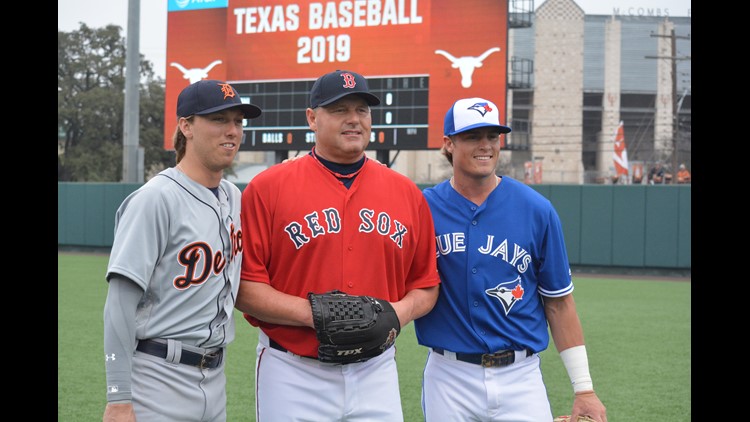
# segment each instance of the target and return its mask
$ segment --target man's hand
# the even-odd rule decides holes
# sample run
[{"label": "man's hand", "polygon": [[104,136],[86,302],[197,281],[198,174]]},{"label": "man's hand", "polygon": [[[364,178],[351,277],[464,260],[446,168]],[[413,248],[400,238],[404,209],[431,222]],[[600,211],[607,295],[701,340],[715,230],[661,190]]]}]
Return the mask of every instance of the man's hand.
[{"label": "man's hand", "polygon": [[103,417],[103,422],[136,422],[135,414],[133,408],[132,403],[107,403]]},{"label": "man's hand", "polygon": [[607,422],[606,409],[594,391],[586,391],[584,392],[576,393],[575,396],[571,416],[574,421],[576,417],[587,416],[597,422]]}]

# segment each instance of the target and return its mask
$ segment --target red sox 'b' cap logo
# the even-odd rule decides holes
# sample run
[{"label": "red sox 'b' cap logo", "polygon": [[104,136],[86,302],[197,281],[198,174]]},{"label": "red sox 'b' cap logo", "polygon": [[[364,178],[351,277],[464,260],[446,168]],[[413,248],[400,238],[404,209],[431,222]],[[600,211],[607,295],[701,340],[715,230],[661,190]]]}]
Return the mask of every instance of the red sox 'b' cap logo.
[{"label": "red sox 'b' cap logo", "polygon": [[344,81],[343,87],[346,88],[355,88],[356,86],[356,80],[354,76],[350,73],[342,73],[341,76],[343,77]]}]

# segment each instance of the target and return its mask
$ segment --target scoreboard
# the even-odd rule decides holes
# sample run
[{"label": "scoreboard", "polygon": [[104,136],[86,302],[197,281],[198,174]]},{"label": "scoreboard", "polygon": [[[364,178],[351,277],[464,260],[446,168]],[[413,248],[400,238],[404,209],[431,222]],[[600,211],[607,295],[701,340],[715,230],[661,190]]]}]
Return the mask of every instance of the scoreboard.
[{"label": "scoreboard", "polygon": [[381,151],[439,149],[442,145],[443,117],[456,99],[476,96],[486,98],[498,105],[502,122],[506,115],[507,21],[508,0],[475,0],[464,2],[449,0],[340,0],[336,1],[250,0],[168,0],[166,89],[165,94],[165,149],[173,149],[172,138],[176,125],[176,102],[179,92],[187,85],[201,79],[226,80],[237,89],[243,101],[257,105],[263,110],[260,118],[245,121],[244,136],[240,151],[269,151],[310,150],[315,143],[315,135],[308,126],[305,111],[309,104],[309,92],[317,77],[336,70],[354,71],[367,78],[370,90],[381,99],[381,105],[371,107],[373,124],[369,149]]},{"label": "scoreboard", "polygon": [[[309,104],[309,96],[314,80],[307,81],[239,82],[233,84],[243,100],[259,106],[264,111],[260,117],[246,122],[245,138],[239,150],[259,151],[270,150],[310,150],[315,143],[315,134],[308,128],[305,111]],[[404,149],[411,150],[426,148],[428,121],[428,75],[368,78],[369,90],[381,99],[381,104],[372,108],[372,117],[373,123],[369,149],[378,150]]]}]

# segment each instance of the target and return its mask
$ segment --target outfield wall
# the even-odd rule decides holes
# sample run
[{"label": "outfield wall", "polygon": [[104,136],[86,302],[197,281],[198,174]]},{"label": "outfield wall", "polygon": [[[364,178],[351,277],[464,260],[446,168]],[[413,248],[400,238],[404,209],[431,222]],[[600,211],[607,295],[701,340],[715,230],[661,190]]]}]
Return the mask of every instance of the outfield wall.
[{"label": "outfield wall", "polygon": [[[531,186],[551,201],[561,218],[570,262],[574,266],[615,267],[622,268],[691,270],[691,185],[552,185],[544,184]],[[112,246],[114,231],[114,215],[121,202],[142,184],[118,183],[80,183],[58,182],[58,247],[107,248]],[[236,184],[242,190],[247,184]],[[424,188],[430,185],[419,185]]]}]

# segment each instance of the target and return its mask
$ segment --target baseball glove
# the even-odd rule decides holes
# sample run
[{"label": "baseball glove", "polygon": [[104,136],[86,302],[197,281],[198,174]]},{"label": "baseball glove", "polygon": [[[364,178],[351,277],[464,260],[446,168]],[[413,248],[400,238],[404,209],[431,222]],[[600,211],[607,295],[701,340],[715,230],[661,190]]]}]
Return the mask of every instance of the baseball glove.
[{"label": "baseball glove", "polygon": [[[559,416],[555,418],[554,418],[553,422],[572,422],[571,419],[571,415],[566,415],[562,416]],[[577,418],[577,422],[596,422],[595,420],[587,416],[580,416]]]},{"label": "baseball glove", "polygon": [[392,346],[400,332],[400,323],[396,314],[389,302],[368,296],[353,296],[337,290],[320,294],[308,293],[308,299],[311,305],[315,331],[320,344],[318,348],[318,359],[323,362],[343,364],[364,361],[379,355]]}]

